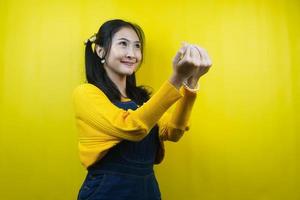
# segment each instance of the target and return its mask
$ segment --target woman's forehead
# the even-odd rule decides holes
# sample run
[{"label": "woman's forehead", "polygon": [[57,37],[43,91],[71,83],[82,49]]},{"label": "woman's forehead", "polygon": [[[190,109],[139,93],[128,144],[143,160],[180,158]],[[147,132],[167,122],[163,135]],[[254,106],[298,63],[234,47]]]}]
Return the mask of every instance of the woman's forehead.
[{"label": "woman's forehead", "polygon": [[113,37],[113,40],[123,40],[121,39],[127,40],[131,42],[140,42],[139,39],[138,35],[136,33],[132,28],[125,27],[121,28],[118,32],[117,31]]}]

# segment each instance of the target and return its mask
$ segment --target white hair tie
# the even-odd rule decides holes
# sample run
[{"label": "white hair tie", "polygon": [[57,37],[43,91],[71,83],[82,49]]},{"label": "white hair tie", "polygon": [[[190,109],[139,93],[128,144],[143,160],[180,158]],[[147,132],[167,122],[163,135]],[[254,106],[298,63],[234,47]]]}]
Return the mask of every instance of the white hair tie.
[{"label": "white hair tie", "polygon": [[90,37],[90,38],[85,41],[85,44],[89,43],[88,42],[89,40],[92,44],[93,43],[95,42],[97,38],[96,33],[95,34]]}]

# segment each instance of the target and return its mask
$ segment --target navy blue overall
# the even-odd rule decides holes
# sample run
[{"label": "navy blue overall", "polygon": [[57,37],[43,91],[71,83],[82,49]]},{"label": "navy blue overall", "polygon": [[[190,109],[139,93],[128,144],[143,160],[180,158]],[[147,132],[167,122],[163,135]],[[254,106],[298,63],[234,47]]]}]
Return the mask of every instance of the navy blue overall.
[{"label": "navy blue overall", "polygon": [[[153,167],[156,153],[159,144],[158,131],[158,126],[156,125],[144,139],[138,142],[124,140],[109,150],[109,152],[99,161],[88,168],[88,173],[80,190],[78,196],[78,200],[161,200],[159,187],[153,171]],[[132,101],[128,101],[126,102],[117,102],[115,105],[125,110],[130,109],[134,110],[137,109],[137,105]]]}]

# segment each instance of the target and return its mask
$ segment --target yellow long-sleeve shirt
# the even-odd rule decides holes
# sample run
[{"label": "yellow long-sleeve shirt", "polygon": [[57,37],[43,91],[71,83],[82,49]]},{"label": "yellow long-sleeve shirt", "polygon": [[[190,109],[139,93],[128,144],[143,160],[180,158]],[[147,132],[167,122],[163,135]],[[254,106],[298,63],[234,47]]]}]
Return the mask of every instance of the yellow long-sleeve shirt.
[{"label": "yellow long-sleeve shirt", "polygon": [[[182,87],[179,92],[170,82],[166,81],[156,93],[144,104],[135,110],[124,110],[114,105],[100,89],[93,85],[88,83],[82,84],[75,88],[73,95],[73,99],[76,121],[79,132],[79,155],[81,162],[86,168],[102,158],[108,151],[111,148],[123,140],[138,141],[142,140],[150,131],[153,126],[157,123],[159,128],[159,135],[161,142],[161,146],[156,159],[156,164],[162,161],[164,154],[163,141],[169,140],[172,141],[178,141],[185,131],[189,129],[188,122],[194,101],[196,97],[196,93],[190,91]],[[170,115],[166,111],[177,101],[174,111]]]}]

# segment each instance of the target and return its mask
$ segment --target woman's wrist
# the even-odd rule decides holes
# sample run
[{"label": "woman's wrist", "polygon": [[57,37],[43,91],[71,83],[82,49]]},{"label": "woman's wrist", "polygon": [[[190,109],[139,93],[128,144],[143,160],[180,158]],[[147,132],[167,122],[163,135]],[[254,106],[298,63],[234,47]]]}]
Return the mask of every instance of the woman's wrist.
[{"label": "woman's wrist", "polygon": [[174,74],[169,78],[169,82],[175,87],[179,90],[182,85],[182,83],[184,79],[182,77],[177,75],[178,74]]},{"label": "woman's wrist", "polygon": [[185,85],[192,89],[196,88],[197,87],[199,78],[196,78],[192,76],[190,78],[189,77],[185,83]]},{"label": "woman's wrist", "polygon": [[200,88],[198,82],[199,79],[192,76],[191,77],[184,81],[183,84],[185,88],[191,92],[197,92],[199,89]]}]

